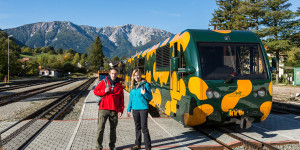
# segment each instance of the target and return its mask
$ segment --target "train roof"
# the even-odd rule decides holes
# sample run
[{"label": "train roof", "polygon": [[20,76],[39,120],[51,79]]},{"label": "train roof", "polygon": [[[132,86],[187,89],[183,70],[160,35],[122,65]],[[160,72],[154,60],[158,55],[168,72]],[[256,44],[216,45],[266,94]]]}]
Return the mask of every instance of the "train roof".
[{"label": "train roof", "polygon": [[138,57],[143,57],[148,53],[171,42],[174,38],[178,38],[180,36],[184,33],[187,32],[190,34],[191,38],[194,42],[200,41],[205,42],[241,42],[254,43],[258,43],[258,41],[260,41],[258,36],[254,33],[250,31],[230,30],[219,30],[191,29],[187,29],[183,31],[170,37],[165,40],[160,42],[153,46],[147,49],[137,53],[126,60],[124,62],[133,60],[135,57],[140,58]]},{"label": "train roof", "polygon": [[182,32],[189,32],[191,36],[194,41],[209,42],[234,42],[253,43],[258,43],[258,41],[260,41],[258,36],[254,33],[250,31],[231,30],[205,30],[193,29],[189,29]]}]

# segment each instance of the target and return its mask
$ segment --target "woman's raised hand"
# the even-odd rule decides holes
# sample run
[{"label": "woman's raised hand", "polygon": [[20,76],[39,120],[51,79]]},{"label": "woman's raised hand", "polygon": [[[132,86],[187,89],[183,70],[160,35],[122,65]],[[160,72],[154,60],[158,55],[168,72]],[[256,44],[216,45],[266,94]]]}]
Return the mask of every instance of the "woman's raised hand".
[{"label": "woman's raised hand", "polygon": [[145,89],[142,88],[141,90],[141,94],[145,94]]}]

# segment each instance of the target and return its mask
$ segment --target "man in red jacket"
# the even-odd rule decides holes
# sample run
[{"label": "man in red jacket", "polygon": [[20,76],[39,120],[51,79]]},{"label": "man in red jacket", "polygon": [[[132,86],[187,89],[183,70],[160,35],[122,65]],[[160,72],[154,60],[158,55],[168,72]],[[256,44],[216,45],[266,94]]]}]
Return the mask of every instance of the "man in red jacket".
[{"label": "man in red jacket", "polygon": [[109,145],[110,149],[115,149],[116,137],[116,129],[118,122],[118,116],[121,117],[123,113],[124,105],[124,96],[122,84],[121,85],[120,80],[117,76],[118,73],[116,69],[111,69],[109,73],[109,76],[105,78],[107,82],[109,87],[106,87],[104,80],[103,80],[98,84],[94,90],[94,94],[102,97],[102,99],[99,104],[98,121],[98,130],[97,135],[98,133],[97,144],[97,150],[102,150],[103,148],[102,144],[103,140],[103,136],[106,120],[109,119],[110,127],[110,141]]}]

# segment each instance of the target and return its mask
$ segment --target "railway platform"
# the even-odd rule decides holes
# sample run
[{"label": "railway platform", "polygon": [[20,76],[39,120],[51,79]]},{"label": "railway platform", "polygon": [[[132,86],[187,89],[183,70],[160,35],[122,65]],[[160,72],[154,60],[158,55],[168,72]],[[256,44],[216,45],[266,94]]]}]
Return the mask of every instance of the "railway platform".
[{"label": "railway platform", "polygon": [[[96,146],[97,130],[98,105],[95,101],[95,97],[92,90],[91,90],[85,101],[82,109],[82,113],[79,120],[55,121],[50,124],[44,131],[42,131],[38,137],[28,145],[26,149],[75,149],[73,150],[82,149],[95,149]],[[191,128],[184,128],[181,124],[170,118],[152,118],[149,114],[148,124],[152,142],[152,149],[191,149],[188,147],[207,147],[216,148],[221,147],[221,145],[196,131]],[[124,114],[119,119],[117,129],[117,136],[116,149],[128,149],[133,146],[135,138],[135,130],[133,117],[127,117],[127,106],[129,99],[129,94],[124,90],[125,104]],[[109,124],[108,120],[105,129],[103,145],[105,149],[109,149]],[[235,140],[229,142],[235,145]],[[92,89],[96,86],[95,84]]]},{"label": "railway platform", "polygon": [[[96,145],[97,131],[98,106],[95,100],[95,97],[92,90],[91,90],[85,100],[79,120],[66,120],[54,121],[33,140],[25,149],[28,150],[52,149],[65,150],[80,150],[78,149],[90,150],[95,149]],[[152,149],[176,149],[180,150],[185,149],[224,149],[224,146],[214,140],[213,140],[206,135],[197,131],[193,128],[185,127],[171,118],[166,117],[160,118],[154,118],[149,115],[148,124],[152,142]],[[127,117],[127,106],[129,99],[129,94],[124,90],[125,98],[125,107],[123,116],[119,119],[117,129],[117,136],[116,149],[129,149],[133,146],[135,138],[135,130],[133,117]],[[217,141],[222,141],[229,146],[234,147],[241,145],[241,141],[239,141],[219,132],[206,130],[210,136],[217,137]],[[295,142],[295,140],[291,140],[291,138],[286,137],[273,133],[270,135],[266,133],[261,137],[264,141],[269,143],[280,142]],[[107,121],[105,128],[103,145],[105,149],[109,150],[109,122]],[[4,150],[13,149],[14,148],[4,146]],[[255,134],[260,134],[252,129]],[[92,89],[97,85],[96,81]],[[296,133],[300,131],[299,129],[296,129]],[[144,148],[143,142],[141,147]]]}]

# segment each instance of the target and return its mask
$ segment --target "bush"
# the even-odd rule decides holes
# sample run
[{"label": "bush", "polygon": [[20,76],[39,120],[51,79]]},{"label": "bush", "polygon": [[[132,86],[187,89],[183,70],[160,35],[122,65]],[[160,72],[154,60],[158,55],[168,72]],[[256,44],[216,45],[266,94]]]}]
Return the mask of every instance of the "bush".
[{"label": "bush", "polygon": [[66,62],[63,67],[63,70],[66,72],[74,72],[74,67],[70,62]]}]

